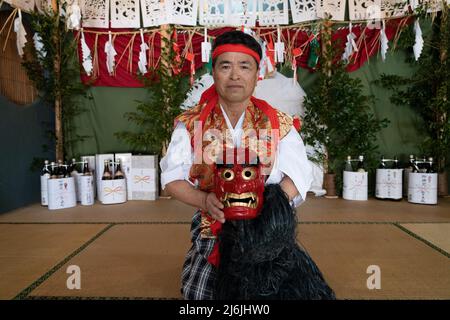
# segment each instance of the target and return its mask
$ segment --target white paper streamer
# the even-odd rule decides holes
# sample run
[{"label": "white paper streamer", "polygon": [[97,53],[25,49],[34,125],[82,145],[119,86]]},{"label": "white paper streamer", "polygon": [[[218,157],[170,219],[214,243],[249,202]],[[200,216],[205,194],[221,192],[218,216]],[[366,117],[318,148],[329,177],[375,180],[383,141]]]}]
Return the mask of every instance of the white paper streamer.
[{"label": "white paper streamer", "polygon": [[44,46],[42,42],[42,39],[38,33],[35,33],[33,37],[34,45],[37,52],[40,57],[46,57],[47,52],[45,51]]},{"label": "white paper streamer", "polygon": [[147,55],[146,53],[149,48],[144,39],[143,31],[144,30],[140,29],[141,42],[140,49],[138,66],[140,73],[143,75],[147,73]]},{"label": "white paper streamer", "polygon": [[81,30],[81,37],[82,57],[82,64],[84,69],[88,76],[92,75],[93,66],[91,52],[87,44],[86,44],[83,30]]},{"label": "white paper streamer", "polygon": [[79,6],[75,1],[67,10],[68,11],[67,28],[69,29],[73,29],[78,30],[80,27],[81,14],[81,10]]},{"label": "white paper streamer", "polygon": [[105,47],[105,52],[107,56],[107,62],[106,60],[107,69],[110,75],[113,75],[115,64],[115,57],[117,54],[117,53],[114,48],[114,44],[113,46],[111,31],[109,31],[109,41],[106,42]]},{"label": "white paper streamer", "polygon": [[16,38],[16,42],[18,54],[22,57],[24,52],[23,53],[23,48],[27,42],[26,35],[27,34],[24,27],[22,23],[22,18],[21,11],[19,8],[18,12],[18,16],[15,20],[14,23],[14,30],[17,34]]},{"label": "white paper streamer", "polygon": [[416,62],[417,61],[421,55],[424,41],[422,35],[422,31],[419,23],[419,19],[416,19],[414,24],[415,38],[415,43],[413,47],[413,49]]},{"label": "white paper streamer", "polygon": [[386,53],[389,47],[388,44],[389,41],[386,35],[385,30],[385,22],[386,21],[382,20],[382,27],[380,31],[380,42],[381,46],[380,51],[382,58],[383,61],[385,61],[386,55]]},{"label": "white paper streamer", "polygon": [[349,32],[347,36],[347,41],[345,46],[345,50],[342,56],[342,60],[343,60],[347,62],[349,61],[349,59],[353,53],[353,52],[357,52],[358,50],[355,40],[356,39],[356,35],[352,32],[352,24],[350,21],[349,26]]},{"label": "white paper streamer", "polygon": [[207,29],[205,26],[204,31],[204,42],[201,43],[201,50],[202,58],[202,62],[206,63],[210,61],[211,45],[209,41],[208,40],[207,33]]},{"label": "white paper streamer", "polygon": [[278,63],[278,62],[283,63],[284,61],[284,55],[285,47],[283,42],[281,42],[281,34],[280,27],[277,27],[277,41],[274,48],[275,50],[275,62]]}]

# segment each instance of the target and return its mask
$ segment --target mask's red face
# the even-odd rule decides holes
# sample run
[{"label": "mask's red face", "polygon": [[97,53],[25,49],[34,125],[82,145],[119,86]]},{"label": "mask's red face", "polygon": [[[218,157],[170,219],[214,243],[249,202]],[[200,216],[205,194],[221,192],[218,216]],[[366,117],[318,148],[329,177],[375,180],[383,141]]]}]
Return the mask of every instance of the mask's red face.
[{"label": "mask's red face", "polygon": [[233,161],[224,161],[224,164],[217,164],[215,172],[215,193],[217,197],[224,205],[224,214],[226,220],[232,220],[253,219],[258,215],[261,209],[263,201],[264,183],[264,177],[261,173],[261,168],[255,155],[252,159],[249,155],[248,149],[238,151],[236,148],[231,153]]}]

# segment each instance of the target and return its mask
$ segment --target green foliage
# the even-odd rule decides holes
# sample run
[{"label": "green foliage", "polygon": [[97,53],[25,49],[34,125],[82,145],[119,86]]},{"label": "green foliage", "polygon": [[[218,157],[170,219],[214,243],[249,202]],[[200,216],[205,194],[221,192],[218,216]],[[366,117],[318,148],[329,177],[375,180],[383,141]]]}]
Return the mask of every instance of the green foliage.
[{"label": "green foliage", "polygon": [[431,36],[425,40],[424,49],[420,58],[417,62],[410,59],[410,64],[418,69],[411,77],[383,74],[376,83],[392,91],[391,102],[397,105],[407,105],[423,118],[428,135],[422,142],[420,147],[423,153],[431,155],[438,160],[438,170],[442,171],[449,164],[450,142],[450,122],[449,118],[450,104],[449,98],[450,86],[450,19],[448,19],[448,8],[438,14],[433,22]]},{"label": "green foliage", "polygon": [[[76,134],[76,128],[73,121],[74,117],[78,115],[84,111],[77,102],[78,97],[86,96],[86,88],[79,80],[79,65],[77,59],[77,41],[75,40],[71,31],[66,30],[65,19],[58,14],[51,11],[42,13],[35,12],[31,13],[30,17],[32,30],[40,36],[44,47],[45,55],[38,52],[30,45],[26,47],[23,65],[27,72],[28,76],[39,92],[40,97],[51,106],[53,107],[56,99],[61,98],[62,106],[62,118],[64,138],[64,153],[67,158],[74,156],[73,152],[75,144],[84,140],[87,137]],[[53,130],[53,140],[57,139],[56,138]]]},{"label": "green foliage", "polygon": [[[115,133],[115,136],[127,142],[137,152],[157,154],[161,156],[164,152],[170,140],[173,129],[173,124],[175,117],[181,113],[180,106],[185,99],[188,88],[187,82],[182,74],[173,74],[167,68],[167,66],[172,66],[175,60],[175,53],[173,49],[173,38],[169,39],[161,38],[165,43],[165,50],[161,55],[162,59],[155,70],[149,70],[150,76],[141,78],[150,94],[150,99],[147,101],[138,101],[137,112],[128,112],[124,115],[126,119],[137,124],[140,129],[139,132],[124,131]],[[169,29],[170,35],[173,29]]]},{"label": "green foliage", "polygon": [[[347,154],[356,157],[363,154],[368,168],[373,168],[376,164],[377,158],[375,141],[377,132],[388,125],[387,119],[377,120],[370,110],[370,105],[373,101],[373,97],[362,95],[363,86],[360,79],[352,79],[345,70],[345,66],[341,62],[329,63],[335,55],[330,43],[321,56],[318,78],[313,89],[306,97],[304,102],[305,114],[303,121],[302,131],[306,143],[314,147],[318,155],[316,159],[310,159],[323,164],[327,173],[336,173],[339,182]],[[326,41],[326,37],[322,37],[322,41]]]}]

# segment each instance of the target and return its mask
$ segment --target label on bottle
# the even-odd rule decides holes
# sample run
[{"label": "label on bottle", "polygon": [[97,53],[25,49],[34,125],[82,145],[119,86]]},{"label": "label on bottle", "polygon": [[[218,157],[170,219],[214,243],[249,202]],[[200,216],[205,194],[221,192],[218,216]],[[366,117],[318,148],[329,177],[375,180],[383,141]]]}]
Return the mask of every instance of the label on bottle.
[{"label": "label on bottle", "polygon": [[46,206],[48,206],[48,190],[47,181],[50,177],[50,175],[48,172],[40,177],[41,187],[41,205]]},{"label": "label on bottle", "polygon": [[375,197],[383,199],[402,199],[402,169],[376,169],[376,184]]},{"label": "label on bottle", "polygon": [[94,177],[92,176],[81,176],[81,175],[78,177],[80,189],[80,197],[81,205],[93,205],[95,200],[94,199]]},{"label": "label on bottle", "polygon": [[368,199],[368,172],[350,172],[344,171],[343,178],[343,198],[347,200],[358,200],[363,201]]},{"label": "label on bottle", "polygon": [[426,204],[437,204],[438,182],[438,177],[437,173],[409,173],[408,196],[408,201],[413,203]]}]

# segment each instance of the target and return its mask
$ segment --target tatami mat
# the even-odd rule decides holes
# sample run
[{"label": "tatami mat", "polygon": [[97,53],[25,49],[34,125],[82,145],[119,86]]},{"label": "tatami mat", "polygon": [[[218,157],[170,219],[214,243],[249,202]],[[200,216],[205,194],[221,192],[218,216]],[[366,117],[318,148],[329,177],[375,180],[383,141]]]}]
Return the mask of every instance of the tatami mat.
[{"label": "tatami mat", "polygon": [[445,223],[435,224],[430,223],[426,224],[401,224],[401,226],[405,228],[439,248],[444,251],[450,255],[450,223]]},{"label": "tatami mat", "polygon": [[[315,260],[325,277],[340,299],[450,299],[450,259],[408,234],[393,225],[333,224],[314,224],[312,225],[300,225],[299,232],[299,238],[302,244]],[[367,279],[372,275],[367,273],[367,268],[372,265],[379,266],[381,273],[381,289],[368,290],[367,285]]]},{"label": "tatami mat", "polygon": [[[118,225],[114,226],[64,266],[40,286],[31,292],[31,296],[69,296],[92,297],[108,297],[181,298],[180,289],[181,270],[185,255],[190,244],[189,225],[158,225],[148,224],[146,225]],[[69,290],[66,285],[67,277],[66,270],[69,265],[76,265],[80,267],[81,273],[81,290]]]},{"label": "tatami mat", "polygon": [[[0,215],[0,223],[15,222],[96,222],[106,223],[123,222],[183,222],[190,223],[192,216],[196,209],[173,199],[160,199],[156,201],[129,201],[123,204],[109,205],[103,205],[97,201],[94,206],[78,206],[73,208],[51,211],[39,204],[34,204]],[[320,221],[335,222],[425,222],[450,222],[450,198],[439,198],[439,205],[427,205],[411,204],[404,200],[399,202],[377,200],[372,198],[367,201],[351,201],[340,199],[329,199],[316,197],[309,193],[307,199],[297,210],[300,222]]]},{"label": "tatami mat", "polygon": [[23,290],[82,245],[106,227],[105,225],[97,224],[95,225],[0,225],[0,299],[12,299]]}]

